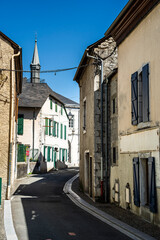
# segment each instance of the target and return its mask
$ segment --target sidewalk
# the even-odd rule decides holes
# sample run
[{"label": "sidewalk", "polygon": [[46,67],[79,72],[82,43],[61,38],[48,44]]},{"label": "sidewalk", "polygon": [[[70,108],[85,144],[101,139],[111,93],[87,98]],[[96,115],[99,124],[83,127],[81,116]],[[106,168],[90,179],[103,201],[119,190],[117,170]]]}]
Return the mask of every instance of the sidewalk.
[{"label": "sidewalk", "polygon": [[78,195],[79,197],[92,206],[99,209],[99,210],[104,212],[104,213],[108,214],[116,219],[121,221],[138,230],[156,239],[160,240],[160,228],[152,224],[145,221],[141,218],[138,216],[137,216],[128,210],[123,209],[113,204],[94,202],[85,194],[84,194],[80,188],[79,179],[80,178],[76,178],[72,184],[72,191]]},{"label": "sidewalk", "polygon": [[4,206],[2,203],[2,207],[0,209],[0,240],[6,240],[6,237],[4,227]]}]

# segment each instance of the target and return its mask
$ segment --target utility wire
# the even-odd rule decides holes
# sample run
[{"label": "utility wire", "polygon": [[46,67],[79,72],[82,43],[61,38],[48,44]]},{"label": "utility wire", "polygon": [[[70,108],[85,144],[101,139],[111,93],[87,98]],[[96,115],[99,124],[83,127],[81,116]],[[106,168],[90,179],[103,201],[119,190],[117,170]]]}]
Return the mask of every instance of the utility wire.
[{"label": "utility wire", "polygon": [[[71,68],[60,69],[52,70],[48,70],[40,71],[40,73],[55,73],[60,72],[73,70],[78,68],[78,67],[73,67]],[[29,73],[33,71],[29,70],[19,70],[5,69],[0,69],[0,71],[4,71],[15,72],[22,72]],[[90,64],[86,64],[81,66],[79,68],[83,68],[89,65]]]}]

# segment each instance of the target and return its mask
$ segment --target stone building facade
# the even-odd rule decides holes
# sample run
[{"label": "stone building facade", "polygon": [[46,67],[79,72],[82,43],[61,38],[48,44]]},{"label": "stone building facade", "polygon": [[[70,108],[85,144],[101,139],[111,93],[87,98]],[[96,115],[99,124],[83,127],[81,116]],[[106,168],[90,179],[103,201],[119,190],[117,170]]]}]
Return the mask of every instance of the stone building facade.
[{"label": "stone building facade", "polygon": [[[101,197],[104,197],[106,190],[106,156],[105,152],[106,138],[106,127],[107,119],[105,119],[105,112],[106,110],[105,105],[107,100],[105,94],[105,84],[107,77],[117,66],[117,54],[116,45],[113,38],[107,37],[101,39],[97,42],[89,46],[85,51],[74,78],[78,82],[80,89],[80,180],[82,184],[85,191],[95,200]],[[103,116],[101,114],[101,67],[98,58],[103,59],[103,100]],[[102,151],[103,151],[103,164],[101,159]],[[103,127],[101,124],[102,116],[103,118]],[[101,149],[102,143],[103,145],[103,150]],[[103,184],[101,179],[103,175]],[[103,136],[103,143],[102,142],[102,134]],[[94,56],[94,60],[92,57],[89,56]]]},{"label": "stone building facade", "polygon": [[[21,92],[22,80],[22,72],[13,72],[15,71],[10,72],[10,70],[22,70],[22,55],[21,48],[15,43],[0,31],[0,127],[1,125],[0,132],[0,178],[2,178],[2,199],[10,198],[10,189],[13,183],[16,176],[16,157],[15,159],[16,153],[16,125],[18,110],[18,96]],[[8,71],[4,70],[7,69]]]}]

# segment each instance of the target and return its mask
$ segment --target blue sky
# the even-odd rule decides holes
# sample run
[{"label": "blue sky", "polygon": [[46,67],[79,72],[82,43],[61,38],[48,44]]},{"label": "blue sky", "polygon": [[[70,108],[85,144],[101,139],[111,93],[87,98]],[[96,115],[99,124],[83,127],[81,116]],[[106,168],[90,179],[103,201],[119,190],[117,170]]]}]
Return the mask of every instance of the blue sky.
[{"label": "blue sky", "polygon": [[[35,33],[37,33],[39,58],[40,58],[41,70],[47,70],[63,68],[68,68],[78,66],[85,49],[89,45],[103,37],[105,32],[129,0],[98,0],[100,1],[90,0],[63,0],[59,1],[51,0],[30,0],[24,1],[11,0],[9,1],[1,1],[1,11],[0,15],[1,31],[22,47],[23,61],[23,70],[30,70],[30,65],[32,58],[34,47]],[[72,81],[76,70],[71,70],[73,71],[62,72],[55,75],[53,73],[47,74],[41,74],[41,79],[45,79],[45,80],[53,90],[75,101],[79,102],[79,88],[77,83]],[[30,78],[30,74],[23,73],[24,77]]]}]

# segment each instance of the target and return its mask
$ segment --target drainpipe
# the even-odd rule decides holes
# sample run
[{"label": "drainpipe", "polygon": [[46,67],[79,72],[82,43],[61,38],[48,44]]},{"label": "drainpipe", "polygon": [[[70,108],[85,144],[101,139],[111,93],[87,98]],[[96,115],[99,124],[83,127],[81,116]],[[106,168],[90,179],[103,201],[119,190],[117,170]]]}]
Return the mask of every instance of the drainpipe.
[{"label": "drainpipe", "polygon": [[103,159],[104,161],[103,156],[103,59],[99,58],[101,57],[96,57],[92,56],[87,53],[87,57],[92,58],[96,60],[100,61],[101,65],[101,197],[103,197],[103,177],[104,179],[103,172]]},{"label": "drainpipe", "polygon": [[32,158],[34,161],[34,142],[35,136],[34,135],[35,129],[34,131],[35,127],[35,110],[34,108],[33,115],[33,138],[32,151]]},{"label": "drainpipe", "polygon": [[104,60],[100,59],[101,63],[101,197],[103,197],[103,61]]},{"label": "drainpipe", "polygon": [[[7,199],[10,199],[10,195],[11,181],[11,172],[12,156],[13,141],[12,137],[13,133],[13,122],[14,108],[13,104],[14,104],[13,100],[14,90],[14,82],[13,84],[14,73],[16,72],[12,71],[11,73],[10,90],[10,118],[9,135],[9,162],[8,177],[7,194]],[[12,55],[11,62],[11,70],[14,70],[14,57],[16,57],[20,55],[20,51],[16,54]]]},{"label": "drainpipe", "polygon": [[105,166],[106,170],[105,177],[105,183],[106,187],[105,196],[105,202],[108,202],[109,196],[108,197],[109,192],[108,183],[108,94],[107,96],[108,88],[108,79],[106,79],[105,90],[105,140],[106,144],[105,153]]}]

